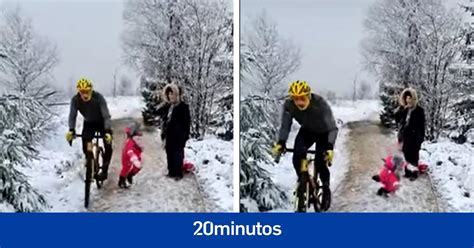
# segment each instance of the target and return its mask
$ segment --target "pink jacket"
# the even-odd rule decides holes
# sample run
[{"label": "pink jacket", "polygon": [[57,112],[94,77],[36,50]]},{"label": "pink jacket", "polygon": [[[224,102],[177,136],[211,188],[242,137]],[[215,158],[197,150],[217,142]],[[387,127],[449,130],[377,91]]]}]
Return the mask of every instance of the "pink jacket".
[{"label": "pink jacket", "polygon": [[139,172],[141,168],[142,154],[142,148],[135,142],[133,138],[127,138],[124,145],[122,152],[122,169],[120,175],[121,176],[125,177],[129,175],[134,175]]},{"label": "pink jacket", "polygon": [[384,166],[379,173],[380,180],[380,184],[381,182],[383,188],[384,188],[389,192],[393,192],[397,190],[399,185],[399,177],[395,174],[393,161],[391,156],[388,157],[383,160],[385,161]]}]

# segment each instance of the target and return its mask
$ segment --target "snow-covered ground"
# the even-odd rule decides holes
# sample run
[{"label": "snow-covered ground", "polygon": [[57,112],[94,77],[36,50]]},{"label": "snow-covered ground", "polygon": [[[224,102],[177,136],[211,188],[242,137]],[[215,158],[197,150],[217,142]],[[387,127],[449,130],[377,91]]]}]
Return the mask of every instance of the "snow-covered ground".
[{"label": "snow-covered ground", "polygon": [[[67,119],[69,112],[69,105],[63,106],[56,106],[54,110],[57,115],[51,120],[55,127],[44,140],[39,148],[41,159],[33,162],[30,168],[21,169],[29,178],[30,182],[39,192],[45,196],[49,206],[45,211],[60,212],[72,212],[85,211],[83,204],[84,191],[83,172],[83,157],[80,139],[74,140],[72,147],[65,141],[64,134],[68,130]],[[213,207],[221,211],[232,211],[233,195],[232,185],[233,149],[232,141],[225,141],[209,136],[202,140],[189,140],[186,150],[186,160],[193,162],[196,168],[195,172],[201,191],[215,203]],[[108,105],[112,119],[135,118],[140,118],[143,105],[139,97],[119,97],[115,98],[107,98]],[[82,117],[78,115],[78,132],[82,129]],[[0,212],[7,211],[14,211],[6,206],[0,208]],[[93,197],[96,193],[92,191]]]},{"label": "snow-covered ground", "polygon": [[233,188],[232,184],[233,180],[233,141],[224,141],[215,137],[211,136],[201,140],[192,140],[188,142],[185,152],[185,160],[193,163],[195,167],[195,173],[205,195],[209,197],[217,206],[221,211],[232,212],[233,196]]},{"label": "snow-covered ground", "polygon": [[435,143],[424,143],[423,147],[420,153],[421,160],[429,165],[429,172],[433,185],[436,190],[438,195],[447,206],[446,211],[455,211],[474,212],[474,148],[471,144],[467,144],[460,145],[446,140]]},{"label": "snow-covered ground", "polygon": [[[334,153],[335,155],[332,167],[330,168],[331,174],[331,187],[333,191],[337,188],[344,177],[348,169],[348,164],[349,158],[347,150],[345,146],[346,141],[349,130],[345,126],[346,123],[351,122],[367,120],[378,120],[379,105],[376,100],[361,100],[356,102],[348,101],[340,101],[336,104],[332,104],[332,111],[339,127],[339,131],[335,146]],[[292,154],[286,154],[281,160],[278,166],[261,165],[271,173],[275,183],[281,187],[292,200],[293,198],[293,191],[296,185],[297,178],[292,165]],[[299,125],[294,121],[287,145],[289,147],[293,147],[294,141],[295,138],[299,129]],[[293,211],[292,205],[290,203],[286,209],[278,209],[275,211]]]},{"label": "snow-covered ground", "polygon": [[[68,129],[67,119],[69,112],[69,105],[56,106],[54,110],[57,115],[51,120],[55,127],[53,131],[49,134],[38,148],[40,152],[41,159],[31,163],[31,167],[22,169],[26,176],[28,176],[30,183],[44,195],[50,207],[45,211],[62,212],[67,212],[84,211],[83,204],[84,188],[83,175],[84,171],[82,166],[83,162],[82,148],[80,140],[76,139],[71,147],[65,140],[65,134]],[[110,97],[106,98],[112,119],[119,119],[129,117],[139,117],[141,112],[142,105],[140,97],[121,97],[114,98]],[[82,128],[82,117],[78,115],[77,124],[79,133]]]}]

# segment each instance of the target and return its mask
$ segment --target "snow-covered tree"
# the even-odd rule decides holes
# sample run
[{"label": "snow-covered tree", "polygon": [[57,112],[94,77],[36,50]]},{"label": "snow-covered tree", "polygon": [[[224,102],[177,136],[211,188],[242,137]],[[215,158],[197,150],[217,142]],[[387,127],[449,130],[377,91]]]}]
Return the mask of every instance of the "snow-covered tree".
[{"label": "snow-covered tree", "polygon": [[30,162],[38,158],[38,152],[35,148],[49,127],[51,115],[48,109],[42,102],[31,97],[17,96],[9,95],[0,97],[0,203],[6,203],[11,205],[16,211],[23,212],[27,212],[40,211],[46,207],[46,202],[42,195],[40,194],[29,184],[28,179],[18,168],[28,167]]},{"label": "snow-covered tree", "polygon": [[144,109],[142,111],[143,120],[145,125],[149,126],[154,125],[156,126],[159,125],[159,121],[157,112],[157,108],[161,102],[160,95],[158,89],[162,88],[165,83],[161,83],[154,81],[148,80],[144,77],[141,77],[140,80],[141,94],[143,98],[145,105]]},{"label": "snow-covered tree", "polygon": [[392,127],[392,128],[396,126],[395,119],[395,112],[399,105],[398,99],[398,95],[403,91],[403,87],[397,84],[392,83],[388,82],[383,82],[378,86],[380,87],[379,92],[379,98],[383,109],[381,110],[380,117],[381,124],[387,127]]},{"label": "snow-covered tree", "polygon": [[382,0],[373,4],[369,11],[365,24],[368,34],[364,42],[364,55],[367,65],[375,74],[380,84],[380,95],[384,109],[380,116],[383,124],[390,126],[393,122],[393,114],[397,97],[402,88],[411,87],[418,91],[421,105],[425,106],[427,121],[427,139],[436,140],[441,132],[446,120],[447,109],[449,98],[457,88],[455,78],[450,75],[449,68],[456,60],[456,56],[461,48],[463,33],[461,21],[457,12],[447,9],[440,0],[413,1],[403,0],[396,1]]},{"label": "snow-covered tree", "polygon": [[288,201],[288,197],[282,189],[274,183],[268,172],[263,166],[264,164],[269,165],[273,164],[270,149],[278,128],[278,115],[279,103],[277,100],[254,95],[247,97],[241,101],[240,125],[241,129],[240,138],[241,142],[240,157],[240,189],[241,205],[243,210],[253,208],[247,204],[255,204],[260,211],[266,211],[284,206]]},{"label": "snow-covered tree", "polygon": [[213,105],[227,88],[232,87],[232,65],[232,46],[232,13],[228,9],[229,4],[225,1],[210,1],[185,0],[179,1],[153,0],[127,1],[124,16],[126,30],[124,34],[124,48],[129,64],[133,65],[142,75],[154,82],[177,83],[185,90],[186,98],[190,105],[193,120],[191,133],[192,137],[202,137],[208,129],[212,117]]},{"label": "snow-covered tree", "polygon": [[216,108],[211,114],[212,118],[209,124],[214,130],[214,134],[215,134],[222,139],[228,141],[233,139],[233,91],[231,90],[226,94],[225,94],[219,99],[215,102]]},{"label": "snow-covered tree", "polygon": [[246,70],[243,71],[244,84],[256,90],[260,93],[265,95],[270,94],[280,96],[285,93],[282,83],[286,78],[300,67],[301,61],[301,54],[299,48],[294,45],[291,41],[284,38],[278,31],[276,23],[271,20],[264,11],[253,18],[250,22],[249,30],[242,33],[242,43],[241,50],[244,55]]},{"label": "snow-covered tree", "polygon": [[453,75],[456,81],[456,92],[450,97],[456,100],[451,101],[450,107],[451,111],[448,116],[447,128],[450,132],[449,136],[458,143],[470,142],[474,142],[474,114],[474,78],[473,74],[474,70],[474,63],[473,59],[474,55],[474,24],[472,24],[474,20],[474,2],[466,0],[461,6],[462,10],[465,11],[464,22],[465,36],[463,40],[458,63],[457,63],[450,68]]},{"label": "snow-covered tree", "polygon": [[34,30],[30,19],[24,17],[20,7],[4,8],[0,13],[0,55],[0,83],[6,86],[8,90],[21,94],[25,94],[39,98],[46,98],[55,93],[54,89],[50,87],[52,78],[50,74],[52,70],[58,63],[58,56],[56,48],[48,39],[37,34]]},{"label": "snow-covered tree", "polygon": [[414,81],[417,76],[419,62],[416,57],[419,52],[419,27],[414,16],[421,8],[419,1],[407,1],[403,0],[397,1],[382,0],[374,3],[369,10],[368,15],[364,23],[365,28],[367,32],[367,36],[363,43],[363,55],[367,68],[374,73],[380,82],[380,96],[383,108],[380,117],[383,124],[387,126],[392,126],[394,119],[393,114],[397,106],[397,99],[395,96],[401,92],[400,88],[406,88]]}]

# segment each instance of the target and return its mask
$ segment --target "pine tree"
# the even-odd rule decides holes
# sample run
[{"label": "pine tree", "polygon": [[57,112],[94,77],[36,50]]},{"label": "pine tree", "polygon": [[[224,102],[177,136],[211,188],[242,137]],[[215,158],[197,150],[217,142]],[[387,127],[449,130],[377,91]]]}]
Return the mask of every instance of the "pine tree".
[{"label": "pine tree", "polygon": [[402,92],[403,88],[395,84],[385,83],[380,83],[380,98],[381,104],[383,108],[379,116],[382,125],[386,127],[390,127],[392,128],[396,126],[395,119],[395,112],[399,105],[397,96]]},{"label": "pine tree", "polygon": [[240,195],[242,200],[242,212],[250,207],[243,201],[255,203],[260,211],[266,211],[284,206],[287,203],[288,197],[282,189],[274,183],[270,176],[268,171],[262,167],[262,164],[273,164],[269,151],[277,129],[277,119],[278,113],[271,111],[279,109],[275,100],[259,96],[247,96],[241,103],[241,147],[240,162],[241,166],[240,173]]},{"label": "pine tree", "polygon": [[145,77],[141,77],[140,82],[141,95],[142,95],[145,106],[142,111],[142,115],[144,123],[144,125],[149,126],[158,126],[162,123],[160,117],[158,114],[158,108],[163,101],[161,94],[162,94],[161,90],[164,88],[167,83],[163,81],[151,79],[146,79]]},{"label": "pine tree", "polygon": [[39,193],[29,184],[28,179],[18,168],[21,167],[28,167],[31,160],[38,159],[38,152],[35,147],[48,129],[51,115],[47,107],[42,103],[34,99],[21,96],[16,96],[9,95],[0,98],[0,203],[9,203],[17,212],[31,212],[40,211],[46,207],[46,202],[43,196]]},{"label": "pine tree", "polygon": [[149,81],[142,77],[140,83],[141,93],[146,107],[142,110],[142,114],[144,123],[144,125],[149,126],[156,126],[159,124],[159,120],[157,112],[157,107],[160,103],[160,97],[157,89],[159,89],[158,83]]}]

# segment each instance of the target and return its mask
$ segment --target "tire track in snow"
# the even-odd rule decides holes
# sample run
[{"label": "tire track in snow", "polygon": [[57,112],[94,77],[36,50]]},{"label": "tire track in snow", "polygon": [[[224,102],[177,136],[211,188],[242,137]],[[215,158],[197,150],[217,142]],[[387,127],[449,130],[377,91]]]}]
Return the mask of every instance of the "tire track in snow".
[{"label": "tire track in snow", "polygon": [[143,164],[143,169],[134,179],[134,185],[128,189],[121,189],[117,186],[121,165],[121,153],[122,147],[125,137],[124,128],[134,120],[130,119],[113,120],[114,139],[113,144],[114,151],[109,171],[109,178],[104,184],[103,188],[99,190],[93,186],[93,192],[89,210],[95,212],[206,212],[210,211],[210,205],[199,191],[199,185],[193,174],[189,174],[179,181],[166,177],[167,171],[166,156],[157,132],[155,131],[145,131],[143,139],[144,143]]}]

